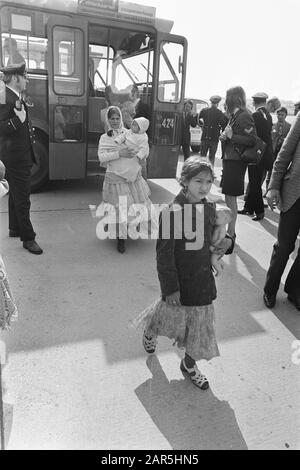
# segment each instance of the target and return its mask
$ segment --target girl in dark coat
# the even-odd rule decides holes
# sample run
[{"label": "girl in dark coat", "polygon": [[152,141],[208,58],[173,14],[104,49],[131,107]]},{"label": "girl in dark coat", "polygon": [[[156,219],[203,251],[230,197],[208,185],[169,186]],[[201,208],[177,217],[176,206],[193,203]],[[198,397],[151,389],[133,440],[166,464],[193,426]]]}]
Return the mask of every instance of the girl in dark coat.
[{"label": "girl in dark coat", "polygon": [[166,336],[175,341],[179,347],[184,347],[186,354],[180,365],[181,370],[187,375],[196,386],[202,389],[207,389],[209,385],[205,376],[199,370],[195,362],[201,359],[209,360],[219,355],[215,334],[213,301],[216,297],[216,287],[212,269],[212,253],[222,255],[231,248],[232,242],[229,238],[216,240],[214,236],[214,228],[216,224],[216,207],[214,203],[208,202],[206,198],[211,188],[214,178],[212,166],[198,157],[191,157],[184,163],[181,176],[180,183],[183,189],[167,209],[163,210],[160,217],[159,237],[157,241],[157,267],[161,290],[161,298],[145,310],[136,321],[136,325],[141,324],[145,326],[143,338],[143,344],[146,352],[151,353],[155,351],[158,335]]}]

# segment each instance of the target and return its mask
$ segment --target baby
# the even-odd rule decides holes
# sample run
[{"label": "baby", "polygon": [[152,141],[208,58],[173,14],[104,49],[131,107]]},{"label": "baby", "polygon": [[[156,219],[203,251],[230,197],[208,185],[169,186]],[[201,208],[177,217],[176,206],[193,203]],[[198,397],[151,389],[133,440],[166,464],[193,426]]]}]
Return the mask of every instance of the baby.
[{"label": "baby", "polygon": [[119,135],[114,141],[119,144],[124,144],[130,149],[132,149],[137,152],[137,158],[141,161],[149,156],[149,150],[148,137],[146,133],[149,127],[149,120],[145,118],[141,117],[133,120],[130,130]]},{"label": "baby", "polygon": [[212,252],[211,257],[211,264],[215,272],[216,277],[221,274],[224,268],[224,263],[221,258],[231,245],[232,241],[228,238],[226,238],[226,226],[231,220],[231,210],[226,207],[216,207],[216,216],[214,230],[212,235],[210,251]]}]

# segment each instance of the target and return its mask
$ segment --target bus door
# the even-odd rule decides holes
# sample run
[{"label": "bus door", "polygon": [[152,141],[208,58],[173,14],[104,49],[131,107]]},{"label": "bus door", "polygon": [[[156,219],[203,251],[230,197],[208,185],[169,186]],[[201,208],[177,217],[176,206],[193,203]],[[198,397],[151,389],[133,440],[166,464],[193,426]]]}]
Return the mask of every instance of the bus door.
[{"label": "bus door", "polygon": [[187,41],[184,37],[169,34],[159,33],[157,35],[155,62],[155,73],[153,105],[154,116],[153,135],[153,143],[148,161],[148,178],[175,178],[177,167],[181,136],[182,115],[184,106],[184,97],[187,55]]},{"label": "bus door", "polygon": [[49,173],[50,179],[69,179],[82,178],[86,176],[87,155],[87,136],[88,68],[87,21],[83,19],[78,20],[64,16],[51,16],[47,24],[48,42],[49,48],[48,52],[49,96]]}]

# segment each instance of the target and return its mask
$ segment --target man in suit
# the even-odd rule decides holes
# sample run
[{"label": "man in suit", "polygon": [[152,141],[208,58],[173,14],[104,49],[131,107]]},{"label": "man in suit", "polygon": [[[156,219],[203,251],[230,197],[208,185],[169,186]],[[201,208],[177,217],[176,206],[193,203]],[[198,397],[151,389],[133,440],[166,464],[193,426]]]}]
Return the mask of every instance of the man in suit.
[{"label": "man in suit", "polygon": [[3,80],[5,84],[5,103],[0,104],[0,158],[6,166],[6,177],[10,187],[8,204],[9,220],[9,237],[19,237],[23,243],[23,247],[31,253],[38,255],[44,253],[35,240],[35,235],[30,219],[30,205],[31,171],[32,166],[36,161],[33,150],[34,138],[32,127],[28,115],[27,107],[20,95],[25,91],[28,79],[25,68],[25,63],[20,64],[10,65],[0,69],[4,76]]},{"label": "man in suit", "polygon": [[263,157],[258,165],[248,165],[248,172],[249,182],[245,198],[245,202],[243,210],[238,211],[239,214],[247,214],[251,215],[255,214],[252,220],[259,221],[264,218],[264,206],[262,190],[262,184],[268,170],[272,169],[273,163],[272,130],[273,122],[270,114],[266,107],[266,101],[268,97],[267,93],[260,92],[253,95],[253,104],[255,108],[255,111],[252,116],[254,120],[257,134],[267,145]]},{"label": "man in suit", "polygon": [[197,116],[192,114],[193,104],[192,100],[185,101],[183,116],[182,114],[181,131],[181,144],[184,156],[184,160],[188,159],[190,155],[190,145],[191,141],[190,126],[196,127],[197,123]]},{"label": "man in suit", "polygon": [[[278,229],[277,241],[274,247],[264,289],[264,303],[269,308],[273,308],[276,301],[276,297],[280,284],[281,278],[287,264],[290,255],[294,250],[296,241],[300,231],[300,113],[298,113],[296,120],[286,138],[274,164],[272,175],[267,196],[269,206],[273,210],[276,204],[281,210]],[[285,283],[285,291],[288,295],[288,299],[294,304],[296,308],[300,311],[300,247],[297,256],[290,270]]]},{"label": "man in suit", "polygon": [[200,152],[201,156],[206,157],[209,151],[209,159],[210,163],[214,166],[215,161],[215,157],[217,150],[219,141],[220,133],[225,129],[228,120],[225,115],[218,107],[219,103],[222,99],[219,95],[215,95],[210,98],[211,104],[210,108],[205,108],[200,111],[199,116],[199,121],[200,125],[202,125],[201,147]]}]

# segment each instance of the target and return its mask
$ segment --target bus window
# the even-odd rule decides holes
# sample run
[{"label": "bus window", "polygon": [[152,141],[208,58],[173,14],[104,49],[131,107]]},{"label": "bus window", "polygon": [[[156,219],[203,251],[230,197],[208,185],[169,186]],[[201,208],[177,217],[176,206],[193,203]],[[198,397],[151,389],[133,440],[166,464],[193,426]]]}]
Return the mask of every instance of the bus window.
[{"label": "bus window", "polygon": [[162,102],[168,102],[179,103],[181,99],[182,85],[182,59],[184,51],[182,45],[178,43],[164,42],[161,45],[160,57],[159,72],[158,100]]},{"label": "bus window", "polygon": [[94,44],[89,44],[89,76],[94,89],[97,95],[97,91],[103,91],[107,85],[111,83],[112,77],[112,63],[114,55],[113,49],[108,47]]},{"label": "bus window", "polygon": [[29,36],[4,33],[2,35],[2,56],[4,65],[17,64],[25,61],[27,68],[31,70],[39,69],[44,70],[45,68],[47,45],[47,39]]},{"label": "bus window", "polygon": [[113,69],[113,78],[115,87],[120,90],[125,89],[135,83],[140,86],[143,85],[143,89],[147,89],[150,83],[152,86],[153,76],[153,40],[151,34],[141,33],[127,33],[126,36],[118,47],[114,58]]},{"label": "bus window", "polygon": [[82,108],[75,106],[62,106],[58,105],[60,106],[56,106],[54,116],[54,137],[56,142],[78,142],[82,141],[83,115]]},{"label": "bus window", "polygon": [[84,85],[85,79],[83,59],[83,32],[79,29],[56,26],[53,31],[54,75],[54,90],[56,94],[81,96],[84,92]]}]

